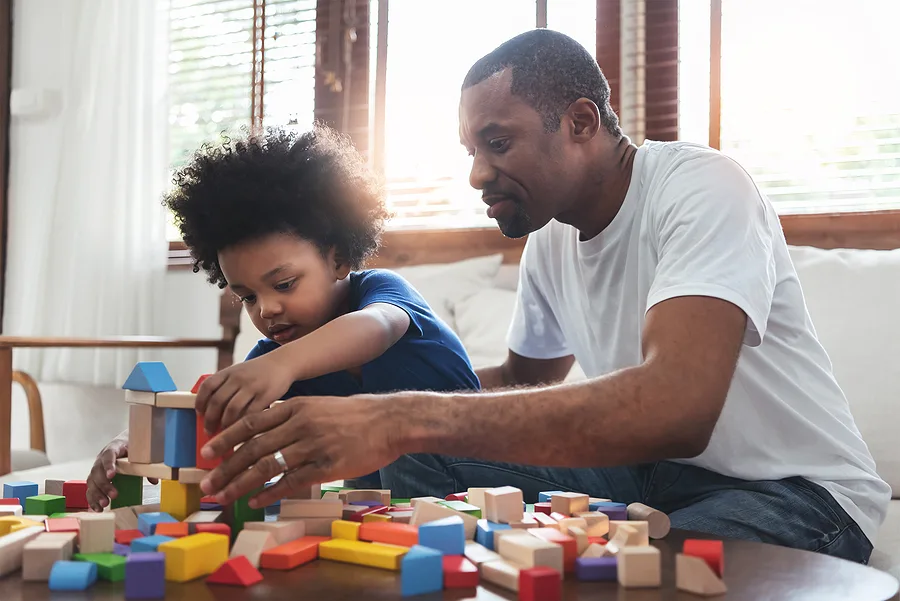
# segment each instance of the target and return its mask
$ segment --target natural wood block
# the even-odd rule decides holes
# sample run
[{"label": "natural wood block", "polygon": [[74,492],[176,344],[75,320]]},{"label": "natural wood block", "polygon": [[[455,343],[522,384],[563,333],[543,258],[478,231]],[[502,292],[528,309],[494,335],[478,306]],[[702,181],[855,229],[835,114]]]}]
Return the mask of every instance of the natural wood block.
[{"label": "natural wood block", "polygon": [[62,480],[50,479],[45,480],[44,494],[49,494],[54,495],[63,496],[63,487],[64,481]]},{"label": "natural wood block", "polygon": [[497,523],[503,523],[507,524],[521,521],[524,515],[523,506],[523,494],[520,489],[509,486],[505,486],[484,491],[484,497],[485,507],[482,515],[488,520]]},{"label": "natural wood block", "polygon": [[628,542],[634,537],[637,538],[637,530],[627,525],[622,525],[617,528],[615,534],[609,537],[609,541],[606,546],[607,553],[611,555],[617,555],[620,550],[628,546]]},{"label": "natural wood block", "polygon": [[116,469],[118,473],[135,476],[139,476],[147,478],[155,478],[163,480],[178,480],[178,468],[172,468],[162,463],[142,464],[131,463],[127,458],[121,458],[116,460]]},{"label": "natural wood block", "polygon": [[724,546],[722,540],[709,540],[685,539],[683,546],[683,553],[686,555],[699,557],[704,560],[718,577],[722,577],[724,572]]},{"label": "natural wood block", "polygon": [[484,515],[485,507],[484,492],[491,489],[490,488],[480,487],[470,487],[467,492],[466,502],[470,504],[478,507],[482,510],[482,514]]},{"label": "natural wood block", "polygon": [[76,533],[43,533],[28,542],[24,547],[22,565],[22,579],[26,581],[47,581],[54,561],[63,561],[71,559],[74,549]]},{"label": "natural wood block", "polygon": [[567,532],[568,535],[575,539],[577,553],[580,557],[590,544],[589,539],[584,529],[577,526],[571,526]]},{"label": "natural wood block", "polygon": [[551,511],[560,513],[569,516],[582,512],[588,512],[590,509],[589,504],[589,496],[585,494],[569,492],[556,493],[551,496]]},{"label": "natural wood block", "polygon": [[558,522],[560,531],[565,534],[569,534],[568,530],[572,527],[576,527],[586,531],[587,527],[587,522],[584,518],[578,517],[571,517],[567,518],[564,518]]},{"label": "natural wood block", "polygon": [[407,524],[409,524],[411,520],[415,510],[405,510],[403,511],[391,511],[386,515],[389,515],[392,522]]},{"label": "natural wood block", "polygon": [[433,503],[431,504],[439,503],[444,500],[436,497],[430,496],[425,497],[416,497],[410,499],[410,505],[413,509],[420,503]]},{"label": "natural wood block", "polygon": [[476,565],[479,566],[484,563],[502,559],[499,554],[474,541],[466,541],[464,556]]},{"label": "natural wood block", "polygon": [[371,501],[378,502],[385,506],[391,506],[391,494],[390,490],[384,489],[358,489],[354,490],[347,490],[339,492],[339,496],[345,504],[351,505],[358,501]]},{"label": "natural wood block", "polygon": [[324,518],[287,518],[279,517],[278,522],[287,521],[291,522],[296,521],[300,521],[304,524],[305,532],[305,536],[310,537],[331,537],[331,524],[339,518],[332,517]]},{"label": "natural wood block", "polygon": [[203,469],[195,467],[189,467],[185,468],[178,468],[178,482],[185,484],[200,484],[205,477],[209,474],[211,470]]},{"label": "natural wood block", "polygon": [[[224,512],[220,510],[201,510],[193,513],[186,518],[183,522],[190,523],[220,523],[224,518]],[[245,529],[247,526],[245,523]]]},{"label": "natural wood block", "polygon": [[151,464],[164,462],[165,427],[165,411],[152,405],[138,404],[131,404],[129,408],[128,459],[132,464]]},{"label": "natural wood block", "polygon": [[528,568],[538,566],[545,566],[556,570],[560,573],[564,573],[564,554],[563,549],[560,545],[535,537],[524,534],[517,536],[502,536],[495,543],[495,547],[502,558],[515,564],[520,567]]},{"label": "natural wood block", "polygon": [[513,528],[517,529],[521,529],[536,528],[541,526],[541,525],[530,512],[525,512],[521,521],[512,523],[509,525]]},{"label": "natural wood block", "polygon": [[239,532],[230,552],[229,558],[234,558],[238,556],[245,556],[254,567],[258,568],[260,564],[260,558],[263,552],[278,546],[271,532],[264,530],[254,530],[246,528]]},{"label": "natural wood block", "polygon": [[161,408],[184,409],[195,409],[196,394],[190,392],[176,391],[172,392],[164,392],[156,393],[156,406]]},{"label": "natural wood block", "polygon": [[25,545],[44,532],[44,528],[37,526],[30,526],[0,537],[0,577],[4,576],[19,569],[22,565]]},{"label": "natural wood block", "polygon": [[340,500],[340,498],[338,492],[332,491],[327,491],[322,495],[321,499],[324,500]]},{"label": "natural wood block", "polygon": [[125,390],[125,401],[129,404],[137,404],[150,406],[154,406],[156,403],[156,393],[143,391],[139,391]]},{"label": "natural wood block", "polygon": [[696,595],[707,596],[719,595],[727,592],[727,588],[724,582],[715,574],[706,561],[699,557],[690,556],[679,553],[676,557],[676,588]]},{"label": "natural wood block", "polygon": [[589,536],[606,536],[609,532],[609,523],[610,521],[607,515],[601,512],[581,512],[575,515],[586,520],[586,531]]},{"label": "natural wood block", "polygon": [[340,500],[322,499],[317,500],[307,499],[282,499],[280,510],[280,518],[326,518],[341,519],[343,512],[343,505]]},{"label": "natural wood block", "polygon": [[574,571],[575,565],[575,561],[578,557],[576,540],[572,537],[564,534],[557,530],[549,528],[540,528],[536,529],[531,529],[524,531],[528,534],[562,546],[564,555],[565,571]]},{"label": "natural wood block", "polygon": [[628,588],[640,588],[659,587],[661,583],[661,555],[658,548],[650,546],[627,546],[619,550],[617,557],[617,574],[619,585]]},{"label": "natural wood block", "polygon": [[477,519],[473,516],[443,506],[428,502],[421,502],[416,504],[409,524],[415,526],[449,517],[458,516],[463,520],[466,540],[474,540],[477,523]]},{"label": "natural wood block", "polygon": [[138,530],[138,519],[133,507],[121,507],[110,511],[115,517],[115,528],[118,530]]},{"label": "natural wood block", "polygon": [[102,513],[83,513],[78,516],[80,530],[79,539],[79,552],[83,554],[106,553],[112,553],[115,534],[116,516],[111,511]]},{"label": "natural wood block", "polygon": [[559,523],[548,515],[540,512],[535,512],[531,515],[538,523],[539,527],[546,527],[553,528],[559,530],[560,528]]},{"label": "natural wood block", "polygon": [[609,523],[609,535],[610,539],[615,538],[618,528],[622,526],[627,526],[634,530],[634,535],[629,530],[629,536],[624,546],[649,546],[648,521],[625,521],[611,520]]},{"label": "natural wood block", "polygon": [[668,515],[663,512],[640,503],[632,503],[627,506],[627,515],[629,520],[647,521],[648,525],[648,534],[650,538],[659,539],[663,538],[669,533],[671,525]]},{"label": "natural wood block", "polygon": [[517,593],[519,589],[519,580],[520,568],[505,560],[501,559],[482,563],[480,567],[482,579],[495,585]]},{"label": "natural wood block", "polygon": [[249,522],[245,524],[244,530],[257,530],[269,532],[273,537],[277,545],[282,545],[305,536],[306,532],[306,524],[302,521],[276,521],[274,522]]},{"label": "natural wood block", "polygon": [[606,545],[595,543],[590,543],[586,549],[580,554],[580,557],[604,557],[610,555],[606,548]]}]

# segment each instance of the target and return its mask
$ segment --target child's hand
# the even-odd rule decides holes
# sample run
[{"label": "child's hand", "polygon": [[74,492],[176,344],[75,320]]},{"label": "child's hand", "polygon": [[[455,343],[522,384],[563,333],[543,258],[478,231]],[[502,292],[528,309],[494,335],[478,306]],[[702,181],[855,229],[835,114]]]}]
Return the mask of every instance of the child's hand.
[{"label": "child's hand", "polygon": [[[117,491],[110,482],[116,473],[116,459],[127,456],[128,444],[127,431],[113,439],[98,455],[87,480],[86,496],[91,511],[100,512],[117,496]],[[149,478],[150,484],[156,484],[158,480]]]},{"label": "child's hand", "polygon": [[229,367],[216,373],[205,380],[198,391],[195,407],[197,412],[205,418],[204,425],[206,432],[211,434],[234,423],[246,413],[264,410],[286,393],[293,381],[293,372],[278,360],[277,353],[273,352]]}]

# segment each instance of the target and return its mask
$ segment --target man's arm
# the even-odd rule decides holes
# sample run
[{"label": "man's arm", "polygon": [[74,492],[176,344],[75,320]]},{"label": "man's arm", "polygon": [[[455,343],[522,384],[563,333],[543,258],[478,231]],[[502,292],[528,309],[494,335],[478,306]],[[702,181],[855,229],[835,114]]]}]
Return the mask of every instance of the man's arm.
[{"label": "man's arm", "polygon": [[532,386],[552,384],[565,380],[576,360],[571,355],[552,359],[534,359],[525,357],[510,350],[507,359],[502,365],[483,368],[476,372],[483,390],[489,390],[517,386]]},{"label": "man's arm", "polygon": [[729,302],[709,297],[672,297],[652,307],[647,314],[643,339],[644,363],[584,382],[536,389],[474,395],[400,394],[390,404],[408,420],[397,442],[396,453],[428,452],[526,464],[577,467],[621,465],[698,455],[706,448],[730,387],[746,325],[745,312]]}]

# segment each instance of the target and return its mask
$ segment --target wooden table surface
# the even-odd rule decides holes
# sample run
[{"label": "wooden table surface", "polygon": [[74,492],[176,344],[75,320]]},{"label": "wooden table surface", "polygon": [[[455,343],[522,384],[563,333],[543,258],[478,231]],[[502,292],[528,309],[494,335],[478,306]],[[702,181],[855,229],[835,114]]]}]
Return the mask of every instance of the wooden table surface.
[{"label": "wooden table surface", "polygon": [[[822,555],[763,544],[740,541],[725,541],[725,577],[728,593],[715,599],[758,601],[769,600],[824,601],[834,600],[881,601],[898,599],[898,581],[891,576],[876,569]],[[266,599],[274,601],[323,600],[401,600],[399,573],[320,560],[288,572],[262,570],[264,581],[248,589],[205,584],[203,579],[184,584],[167,583],[165,599],[186,601]],[[660,589],[623,589],[615,583],[579,582],[570,577],[565,583],[563,599],[567,601],[588,600],[605,601],[698,600],[703,598],[677,591],[674,587],[674,556],[681,548],[683,539],[703,536],[674,529],[666,539],[652,542],[662,551],[663,585]],[[85,593],[51,593],[46,583],[24,583],[17,572],[0,580],[0,601],[38,601],[47,599],[88,600],[123,599],[124,583],[99,582]],[[463,589],[408,598],[425,601],[474,599],[495,601],[517,599],[517,595],[489,584],[484,584],[477,589]]]}]

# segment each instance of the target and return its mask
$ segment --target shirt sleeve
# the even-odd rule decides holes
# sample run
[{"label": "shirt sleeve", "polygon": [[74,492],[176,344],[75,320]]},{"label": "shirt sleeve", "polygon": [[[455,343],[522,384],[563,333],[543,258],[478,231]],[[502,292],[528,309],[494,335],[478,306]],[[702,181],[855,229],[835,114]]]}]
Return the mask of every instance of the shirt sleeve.
[{"label": "shirt sleeve", "polygon": [[370,305],[378,303],[384,303],[396,306],[404,310],[409,315],[410,325],[406,335],[422,336],[424,331],[424,321],[429,312],[425,301],[412,287],[408,282],[399,275],[390,271],[382,270],[374,270],[365,274],[359,285],[359,301],[358,310]]},{"label": "shirt sleeve", "polygon": [[691,296],[716,297],[738,306],[748,317],[743,344],[757,347],[763,340],[773,298],[776,278],[773,245],[775,213],[759,192],[749,175],[734,161],[723,155],[711,153],[707,156],[689,160],[675,168],[662,183],[659,191],[647,193],[654,198],[648,210],[657,254],[657,268],[648,294],[647,309],[672,297]]},{"label": "shirt sleeve", "polygon": [[564,335],[550,303],[538,284],[540,279],[534,271],[541,269],[544,263],[537,254],[541,252],[537,244],[538,233],[529,237],[520,264],[520,274],[517,292],[517,298],[508,334],[508,345],[510,350],[519,355],[535,359],[553,359],[570,355]]}]

